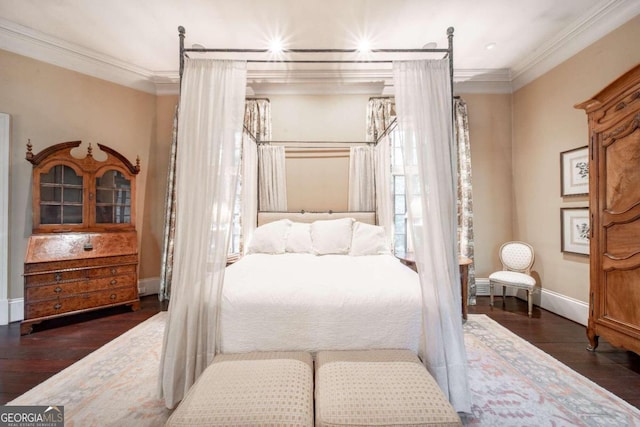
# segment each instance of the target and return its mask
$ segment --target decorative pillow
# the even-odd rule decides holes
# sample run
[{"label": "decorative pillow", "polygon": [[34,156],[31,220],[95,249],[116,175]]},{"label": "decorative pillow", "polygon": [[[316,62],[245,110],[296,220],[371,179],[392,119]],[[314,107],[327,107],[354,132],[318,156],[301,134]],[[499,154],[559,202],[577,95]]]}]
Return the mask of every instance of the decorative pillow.
[{"label": "decorative pillow", "polygon": [[353,229],[353,237],[349,254],[354,256],[367,255],[387,254],[390,253],[389,245],[385,231],[383,227],[359,222],[355,222]]},{"label": "decorative pillow", "polygon": [[284,220],[275,221],[256,228],[247,249],[247,254],[257,253],[274,254],[283,254],[285,251],[287,237],[291,225],[291,221],[287,219],[282,219]]},{"label": "decorative pillow", "polygon": [[348,254],[350,248],[352,236],[352,229],[354,218],[343,218],[335,220],[326,220],[316,221],[311,224],[311,237],[314,252],[319,255],[328,254]]},{"label": "decorative pillow", "polygon": [[299,253],[313,253],[313,247],[311,237],[311,224],[308,223],[292,222],[286,242],[286,252]]}]

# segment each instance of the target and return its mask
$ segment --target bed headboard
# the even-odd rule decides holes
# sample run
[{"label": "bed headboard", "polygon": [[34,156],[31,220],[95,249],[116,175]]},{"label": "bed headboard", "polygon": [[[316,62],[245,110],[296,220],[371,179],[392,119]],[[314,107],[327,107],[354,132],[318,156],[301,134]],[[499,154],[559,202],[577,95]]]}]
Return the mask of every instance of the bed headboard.
[{"label": "bed headboard", "polygon": [[328,220],[346,218],[353,218],[360,222],[376,225],[376,212],[303,212],[258,212],[258,226],[282,219],[288,219],[295,222],[301,222],[310,223],[317,220]]}]

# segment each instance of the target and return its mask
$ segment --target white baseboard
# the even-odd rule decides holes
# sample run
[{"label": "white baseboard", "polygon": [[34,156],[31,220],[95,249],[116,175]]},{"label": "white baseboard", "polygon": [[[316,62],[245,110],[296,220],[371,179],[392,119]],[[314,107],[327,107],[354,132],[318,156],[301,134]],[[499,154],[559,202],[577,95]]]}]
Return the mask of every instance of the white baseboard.
[{"label": "white baseboard", "polygon": [[160,288],[160,277],[154,277],[142,279],[138,281],[138,285],[139,295],[144,296],[146,295],[159,294]]},{"label": "white baseboard", "polygon": [[8,299],[0,299],[0,325],[7,325],[9,322],[9,303]]},{"label": "white baseboard", "polygon": [[13,322],[22,321],[24,318],[24,298],[16,298],[14,299],[8,299],[8,321]]},{"label": "white baseboard", "polygon": [[[580,301],[570,297],[551,291],[543,289],[541,293],[538,297],[540,299],[539,304],[544,309],[569,319],[586,327],[588,322],[589,304],[586,302]],[[537,303],[535,298],[533,303]]]},{"label": "white baseboard", "polygon": [[[549,290],[543,289],[540,293],[535,294],[533,300],[533,304],[580,324],[586,326],[588,321],[589,304]],[[477,296],[489,296],[489,281],[485,278],[476,278],[476,284]],[[506,293],[507,296],[516,296],[526,302],[526,291],[519,291],[514,288],[507,288]],[[495,285],[495,295],[502,296],[502,286]],[[486,294],[485,291],[485,284],[486,286]]]}]

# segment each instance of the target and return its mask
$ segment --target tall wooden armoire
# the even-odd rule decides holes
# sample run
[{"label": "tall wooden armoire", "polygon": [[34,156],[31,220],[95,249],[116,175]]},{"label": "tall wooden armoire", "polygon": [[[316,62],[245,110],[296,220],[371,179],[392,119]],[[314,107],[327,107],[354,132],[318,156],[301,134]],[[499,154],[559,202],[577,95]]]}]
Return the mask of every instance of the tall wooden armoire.
[{"label": "tall wooden armoire", "polygon": [[596,349],[600,335],[611,344],[640,354],[640,64],[620,77],[590,99],[575,106],[585,110],[588,116],[589,130],[590,173],[589,196],[591,221],[590,262],[590,306],[587,333],[592,351]]}]

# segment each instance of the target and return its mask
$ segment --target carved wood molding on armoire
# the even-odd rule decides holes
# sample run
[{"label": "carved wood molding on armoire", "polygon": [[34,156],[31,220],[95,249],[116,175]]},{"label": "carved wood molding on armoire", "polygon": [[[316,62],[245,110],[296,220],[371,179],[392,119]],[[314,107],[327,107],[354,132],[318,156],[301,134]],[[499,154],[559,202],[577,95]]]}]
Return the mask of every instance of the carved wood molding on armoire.
[{"label": "carved wood molding on armoire", "polygon": [[575,106],[588,114],[590,166],[589,198],[591,219],[590,246],[590,287],[589,316],[587,332],[591,350],[595,350],[600,336],[611,344],[640,354],[640,65],[637,65],[590,99]]},{"label": "carved wood molding on armoire", "polygon": [[46,320],[119,305],[129,305],[134,310],[140,309],[137,283],[138,253],[135,223],[135,178],[140,170],[139,159],[133,164],[117,151],[101,144],[97,145],[107,156],[103,162],[95,159],[89,144],[85,158],[74,157],[70,152],[80,145],[81,141],[57,143],[34,155],[29,141],[26,158],[32,165],[33,233],[29,239],[24,267],[24,320],[21,325],[21,334],[31,333],[33,325]]}]

